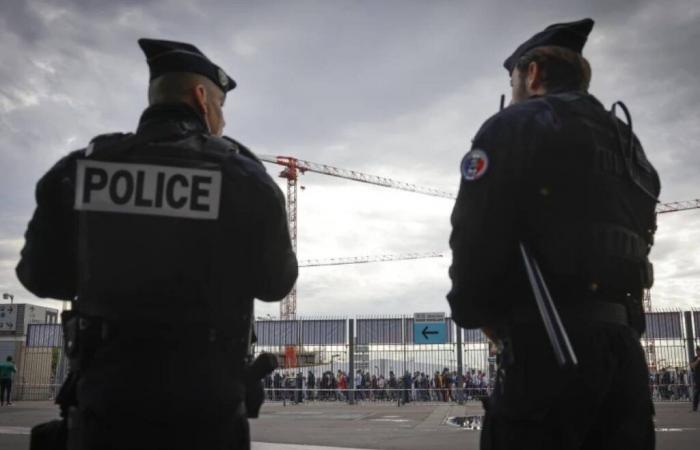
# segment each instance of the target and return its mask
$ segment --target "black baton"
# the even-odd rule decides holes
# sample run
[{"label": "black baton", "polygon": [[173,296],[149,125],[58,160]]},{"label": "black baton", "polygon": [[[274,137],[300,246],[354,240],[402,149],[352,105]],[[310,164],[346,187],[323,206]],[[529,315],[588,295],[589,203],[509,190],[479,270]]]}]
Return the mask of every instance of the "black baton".
[{"label": "black baton", "polygon": [[530,255],[524,245],[520,243],[520,249],[522,254],[525,267],[532,289],[539,312],[544,324],[548,337],[558,364],[562,368],[575,368],[578,364],[578,360],[572,347],[567,333],[562,323],[547,287],[536,260]]}]

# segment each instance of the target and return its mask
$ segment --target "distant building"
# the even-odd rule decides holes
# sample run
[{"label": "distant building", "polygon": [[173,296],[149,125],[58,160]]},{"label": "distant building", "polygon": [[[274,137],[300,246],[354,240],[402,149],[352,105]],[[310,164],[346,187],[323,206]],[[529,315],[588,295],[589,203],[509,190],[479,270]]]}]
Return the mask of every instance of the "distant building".
[{"label": "distant building", "polygon": [[7,356],[12,356],[17,360],[19,347],[25,342],[28,329],[30,324],[58,324],[59,310],[26,303],[12,304],[4,303],[0,305],[0,359],[4,361]]},{"label": "distant building", "polygon": [[26,336],[28,325],[33,324],[58,323],[59,310],[31,304],[0,304],[0,337],[11,336]]},{"label": "distant building", "polygon": [[[55,345],[49,346],[37,346],[45,341],[60,342],[61,333],[59,321],[59,310],[36,305],[23,303],[13,304],[2,303],[0,307],[0,360],[5,360],[8,356],[12,356],[18,369],[12,391],[14,400],[46,400],[53,399],[67,372],[67,365],[61,348]],[[39,328],[40,333],[36,333],[35,328]],[[47,339],[50,334],[53,338]],[[28,335],[39,335],[33,337]]]}]

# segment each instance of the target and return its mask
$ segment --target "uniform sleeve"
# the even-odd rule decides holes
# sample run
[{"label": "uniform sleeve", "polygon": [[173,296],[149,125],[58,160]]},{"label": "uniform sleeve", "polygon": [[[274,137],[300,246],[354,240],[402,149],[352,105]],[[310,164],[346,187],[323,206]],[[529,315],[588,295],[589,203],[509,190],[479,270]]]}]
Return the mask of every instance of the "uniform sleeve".
[{"label": "uniform sleeve", "polygon": [[25,244],[21,252],[21,258],[16,268],[16,273],[21,283],[31,292],[39,297],[66,300],[71,300],[77,295],[77,222],[73,207],[75,162],[78,151],[60,160],[38,183],[36,190],[36,208],[25,233]]},{"label": "uniform sleeve", "polygon": [[271,179],[267,190],[268,194],[261,204],[264,208],[261,212],[262,220],[261,225],[261,245],[260,266],[258,270],[258,280],[255,297],[264,301],[275,301],[280,300],[288,294],[296,281],[298,274],[298,268],[297,259],[292,247],[290,235],[288,227],[284,197],[281,191]]},{"label": "uniform sleeve", "polygon": [[518,165],[514,150],[519,144],[511,136],[516,135],[516,124],[497,115],[484,125],[475,138],[471,149],[463,159],[461,165],[461,177],[459,193],[451,216],[452,230],[450,242],[453,258],[449,273],[453,285],[447,296],[455,322],[462,327],[473,328],[496,325],[509,305],[505,287],[513,262],[517,260],[517,198],[518,174],[514,167]]}]

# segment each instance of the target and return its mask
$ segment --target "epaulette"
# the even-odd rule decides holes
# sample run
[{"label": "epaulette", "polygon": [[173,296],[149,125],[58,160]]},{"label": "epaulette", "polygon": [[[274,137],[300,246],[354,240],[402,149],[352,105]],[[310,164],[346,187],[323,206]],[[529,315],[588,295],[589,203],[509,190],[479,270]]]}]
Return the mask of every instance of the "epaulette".
[{"label": "epaulette", "polygon": [[238,153],[254,161],[264,168],[264,166],[262,162],[249,148],[232,138],[227,136],[223,136],[223,139],[230,143],[237,149]]},{"label": "epaulette", "polygon": [[92,154],[96,147],[100,147],[106,144],[111,144],[115,142],[124,140],[126,138],[133,136],[133,133],[128,133],[116,132],[114,133],[108,133],[99,135],[92,138],[88,146],[85,151],[85,156],[89,156]]},{"label": "epaulette", "polygon": [[238,154],[239,152],[237,148],[227,139],[212,135],[204,134],[201,135],[204,145],[204,150],[209,153],[213,154],[222,159],[227,157],[232,154]]}]

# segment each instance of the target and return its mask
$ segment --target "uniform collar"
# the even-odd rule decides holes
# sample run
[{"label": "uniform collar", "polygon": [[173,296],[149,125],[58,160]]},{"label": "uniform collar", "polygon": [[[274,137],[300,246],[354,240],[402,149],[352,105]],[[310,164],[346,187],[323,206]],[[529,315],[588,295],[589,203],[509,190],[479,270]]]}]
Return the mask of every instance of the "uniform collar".
[{"label": "uniform collar", "polygon": [[603,107],[602,103],[595,97],[590,93],[578,90],[555,90],[547,93],[543,95],[533,95],[526,100],[532,100],[540,98],[557,97],[568,100],[585,99]]},{"label": "uniform collar", "polygon": [[142,114],[138,124],[137,133],[141,133],[147,130],[155,130],[160,129],[167,130],[168,134],[174,134],[209,133],[206,124],[201,115],[186,103],[174,103],[172,104],[161,104],[149,106]]}]

